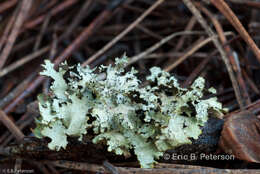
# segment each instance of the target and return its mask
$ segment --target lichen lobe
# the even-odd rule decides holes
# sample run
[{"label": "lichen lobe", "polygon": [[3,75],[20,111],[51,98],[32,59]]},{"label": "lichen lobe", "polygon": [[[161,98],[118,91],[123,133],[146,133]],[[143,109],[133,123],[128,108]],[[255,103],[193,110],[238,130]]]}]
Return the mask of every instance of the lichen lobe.
[{"label": "lichen lobe", "polygon": [[[130,72],[125,72],[124,68],[128,61],[125,55],[121,59],[117,58],[115,62],[115,66],[99,66],[100,74],[94,73],[94,69],[88,67],[82,68],[79,64],[75,67],[70,67],[64,62],[57,72],[53,64],[46,59],[44,66],[44,71],[40,74],[51,77],[53,81],[50,88],[52,95],[48,96],[38,95],[41,118],[36,122],[37,126],[34,132],[39,137],[49,137],[52,141],[47,145],[51,149],[59,150],[61,148],[66,148],[68,136],[77,137],[82,141],[82,137],[87,134],[90,129],[94,134],[93,143],[105,142],[108,146],[108,151],[112,151],[119,155],[129,156],[133,148],[142,168],[151,168],[158,158],[162,156],[165,151],[182,145],[191,143],[191,139],[197,139],[201,133],[201,128],[207,120],[209,116],[209,112],[218,116],[222,114],[223,110],[221,103],[218,102],[216,98],[202,99],[204,91],[207,91],[204,87],[205,80],[200,77],[192,84],[190,88],[181,88],[176,78],[157,67],[150,68],[151,74],[146,78],[151,84],[141,88],[140,85],[141,81],[137,77],[137,72],[133,67]],[[212,87],[208,92],[216,92]],[[105,74],[105,78],[100,76]]]}]

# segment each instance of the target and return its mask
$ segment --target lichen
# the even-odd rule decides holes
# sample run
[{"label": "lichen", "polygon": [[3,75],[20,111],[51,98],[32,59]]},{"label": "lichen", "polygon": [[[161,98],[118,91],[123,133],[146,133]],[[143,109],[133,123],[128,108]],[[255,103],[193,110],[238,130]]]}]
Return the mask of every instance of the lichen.
[{"label": "lichen", "polygon": [[[142,168],[150,168],[163,154],[167,150],[172,149],[181,145],[191,143],[191,139],[197,139],[201,133],[201,128],[207,120],[209,116],[221,115],[223,111],[221,103],[217,102],[217,98],[202,99],[205,90],[205,80],[200,77],[192,84],[190,88],[181,88],[176,78],[158,67],[154,67],[150,69],[151,74],[147,78],[150,84],[144,87],[140,87],[141,82],[137,77],[137,72],[133,67],[129,72],[125,72],[124,68],[128,61],[125,55],[120,59],[116,59],[114,66],[99,66],[99,73],[94,73],[95,69],[90,69],[88,66],[84,68],[79,65],[70,67],[64,62],[57,72],[53,64],[46,59],[44,66],[44,71],[40,74],[51,77],[53,81],[50,88],[51,94],[47,96],[39,95],[38,97],[41,116],[37,121],[37,126],[34,131],[36,136],[40,137],[49,137],[52,141],[47,145],[51,149],[60,150],[60,148],[66,148],[68,137],[78,137],[78,141],[82,141],[82,137],[90,132],[94,134],[92,139],[93,143],[105,142],[109,146],[107,150],[120,155],[131,156],[130,151],[132,148]],[[217,92],[211,87],[208,92],[213,93]]]}]

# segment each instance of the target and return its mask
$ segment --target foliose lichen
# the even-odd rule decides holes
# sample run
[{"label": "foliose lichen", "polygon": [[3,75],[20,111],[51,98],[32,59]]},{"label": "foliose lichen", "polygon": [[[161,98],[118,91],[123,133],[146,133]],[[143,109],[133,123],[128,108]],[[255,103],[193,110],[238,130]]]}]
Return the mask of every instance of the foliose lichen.
[{"label": "foliose lichen", "polygon": [[212,93],[217,92],[211,88],[208,90],[204,89],[205,80],[200,77],[188,88],[181,88],[175,77],[157,67],[150,68],[151,73],[146,79],[151,83],[144,87],[140,87],[141,81],[136,77],[137,72],[133,67],[129,72],[125,72],[124,68],[128,61],[125,55],[121,59],[116,58],[114,66],[99,66],[99,73],[94,73],[95,69],[91,69],[88,66],[84,68],[79,65],[75,66],[69,67],[66,62],[61,65],[58,71],[54,70],[54,66],[49,60],[45,60],[44,71],[39,74],[51,77],[53,81],[50,88],[50,95],[39,95],[38,98],[41,117],[36,121],[37,125],[34,132],[37,137],[48,137],[52,140],[48,145],[49,148],[55,150],[65,149],[68,143],[67,137],[78,137],[78,141],[82,141],[82,137],[91,131],[94,135],[92,141],[94,143],[106,142],[108,150],[120,155],[130,156],[130,150],[133,150],[143,168],[151,168],[156,161],[166,150],[173,149],[178,146],[191,143],[191,139],[197,139],[201,133],[201,128],[207,120],[209,116],[221,116],[223,111],[221,103],[218,102],[216,97],[203,99],[203,93],[206,91]]}]

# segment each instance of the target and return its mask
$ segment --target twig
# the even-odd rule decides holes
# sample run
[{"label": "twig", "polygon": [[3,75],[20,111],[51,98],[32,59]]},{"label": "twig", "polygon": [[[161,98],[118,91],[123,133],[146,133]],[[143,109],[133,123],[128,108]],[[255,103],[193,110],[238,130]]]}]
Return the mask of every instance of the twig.
[{"label": "twig", "polygon": [[[96,172],[103,173],[108,172],[106,173],[110,172],[106,170],[103,166],[95,164],[84,163],[80,162],[67,161],[63,160],[58,160],[60,161],[44,161],[44,163],[49,164],[51,164],[55,166],[66,168],[80,170],[92,172]],[[2,151],[5,152],[4,148]]]},{"label": "twig", "polygon": [[[72,44],[67,47],[55,60],[54,63],[56,68],[62,61],[63,61],[71,55],[73,51],[75,51],[81,44],[83,42],[92,34],[97,30],[97,28],[104,24],[108,19],[109,18],[112,16],[113,12],[111,9],[106,9],[97,17],[93,20],[91,24],[86,27],[72,43]],[[22,93],[14,100],[9,105],[4,108],[4,112],[7,113],[9,113],[20,101],[26,97],[31,94],[31,92],[35,90],[46,78],[42,76],[39,76],[33,80],[26,90]]]},{"label": "twig", "polygon": [[52,0],[50,1],[45,1],[45,3],[46,5],[41,8],[39,8],[38,13],[40,14],[46,12],[48,12],[51,7],[52,9],[54,5],[56,5],[59,0]]},{"label": "twig", "polygon": [[18,11],[18,10],[17,8],[10,18],[8,23],[7,26],[6,26],[4,31],[1,37],[0,42],[0,50],[1,50],[4,44],[4,43],[7,39],[11,29],[15,21]]},{"label": "twig", "polygon": [[9,65],[5,68],[1,70],[0,71],[0,77],[2,77],[18,68],[32,60],[47,52],[50,48],[50,46],[47,46],[39,50],[32,53],[33,54],[28,55],[13,63]]},{"label": "twig", "polygon": [[[170,65],[165,68],[164,69],[164,70],[169,72],[170,71],[173,69],[185,60],[194,53],[202,47],[212,41],[216,38],[218,37],[218,35],[214,35],[208,38],[203,40],[203,41],[196,45],[186,53],[186,54],[179,58],[174,63]],[[226,32],[225,35],[232,35],[232,33],[230,32]]]},{"label": "twig", "polygon": [[47,166],[50,170],[52,174],[59,174],[61,173],[56,170],[58,169],[55,169],[55,167],[53,165],[47,165]]},{"label": "twig", "polygon": [[61,35],[64,35],[60,38],[65,38],[69,36],[72,31],[73,33],[73,31],[76,27],[89,12],[89,10],[88,9],[93,2],[93,0],[89,0],[85,2],[81,8],[78,13],[75,17],[75,21],[74,19],[72,22],[66,30],[64,34]]},{"label": "twig", "polygon": [[18,15],[17,14],[17,18],[15,22],[12,30],[8,38],[8,42],[7,43],[3,49],[3,50],[0,56],[0,70],[3,67],[9,55],[15,41],[18,35],[20,29],[22,25],[26,18],[28,11],[29,11],[32,4],[32,0],[23,0],[21,6],[21,8]]},{"label": "twig", "polygon": [[50,13],[49,13],[44,21],[39,34],[36,39],[36,42],[33,48],[34,53],[36,50],[38,50],[39,47],[44,34],[46,30],[49,23],[51,17]]},{"label": "twig", "polygon": [[[217,38],[218,37],[213,37],[213,42],[216,47],[220,53],[222,59],[225,64],[229,74],[235,93],[237,101],[239,104],[240,108],[244,108],[245,107],[243,103],[242,104],[242,99],[241,94],[238,87],[238,83],[235,78],[234,73],[232,70],[232,68],[226,54],[221,45],[221,44]],[[192,0],[183,0],[183,1],[185,4],[190,10],[204,29],[208,34],[210,36],[214,36],[215,34],[211,28],[208,25],[205,20],[202,16],[198,10],[191,1]]]},{"label": "twig", "polygon": [[[27,118],[19,119],[15,124],[19,126],[17,126],[21,131],[28,126],[30,127],[30,126],[33,122],[35,118],[35,116],[33,115],[28,115],[31,113],[27,114],[28,113],[24,114],[25,115],[21,117],[25,117]],[[8,143],[14,138],[11,134],[10,136],[8,131],[7,134],[8,132],[7,137],[5,133],[3,136],[1,136],[0,142],[2,142],[1,145],[4,146],[8,145]],[[3,140],[4,138],[4,142]]]},{"label": "twig", "polygon": [[45,168],[44,164],[40,163],[42,162],[32,161],[32,165],[33,163],[36,167],[37,165],[37,168],[42,172],[40,173],[47,174],[52,174],[54,173],[50,173],[46,167]]},{"label": "twig", "polygon": [[[144,169],[140,168],[124,167],[115,167],[118,171],[119,173],[126,174],[162,174],[183,173],[194,173],[215,174],[219,173],[228,174],[241,174],[245,173],[252,174],[260,174],[259,170],[251,170],[253,169],[247,170],[248,169],[240,170],[242,169],[237,170],[227,169],[221,169],[206,167],[199,166],[197,167],[190,167],[189,169],[188,165],[186,168],[164,168]],[[109,171],[104,168],[105,167],[99,165],[86,163],[78,162],[67,161],[63,161],[59,160],[61,161],[46,161],[45,163],[54,165],[60,167],[72,169],[85,171],[94,172],[105,173],[109,173]]]},{"label": "twig", "polygon": [[[187,53],[183,51],[181,52],[175,52],[159,53],[154,53],[144,56],[143,59],[151,59],[166,58],[166,57],[170,59],[175,59],[176,57],[180,57],[186,54]],[[210,57],[208,55],[208,53],[201,52],[197,52],[191,55],[192,56],[198,58],[206,58]]]},{"label": "twig", "polygon": [[[187,87],[192,83],[202,70],[213,57],[212,54],[208,54],[210,55],[202,61],[192,72],[182,85],[182,87],[186,88]],[[214,51],[215,53],[217,52],[215,51]]]},{"label": "twig", "polygon": [[[148,35],[149,35],[159,40],[160,40],[164,38],[158,34],[157,34],[150,30],[146,27],[140,24],[136,26],[137,29],[141,29],[140,30]],[[170,41],[167,43],[172,46],[175,46],[175,43]]]},{"label": "twig", "polygon": [[137,55],[130,58],[129,58],[130,60],[128,64],[129,65],[130,65],[141,59],[152,52],[157,49],[164,44],[175,37],[182,35],[190,35],[205,34],[204,32],[198,31],[181,31],[183,32],[179,32],[173,33],[170,35],[164,38],[160,41],[144,51]]},{"label": "twig", "polygon": [[103,166],[112,174],[119,174],[119,173],[116,167],[110,163],[106,160],[106,161],[103,162]]},{"label": "twig", "polygon": [[2,13],[7,10],[13,7],[17,2],[17,0],[9,0],[7,1],[6,1],[0,4],[0,13]]},{"label": "twig", "polygon": [[27,39],[26,39],[21,42],[16,44],[12,50],[12,53],[14,53],[21,50],[25,48],[29,45],[33,43],[36,39],[36,37],[31,37]]},{"label": "twig", "polygon": [[249,85],[254,92],[259,95],[260,93],[260,92],[256,85],[253,81],[248,75],[244,69],[242,69],[242,73],[245,78],[248,82]]},{"label": "twig", "polygon": [[106,22],[108,18],[112,16],[112,11],[108,10],[104,10],[91,24],[83,30],[75,40],[62,52],[60,56],[56,58],[54,62],[56,67],[59,64],[72,54],[72,52],[76,50],[81,44],[83,42],[88,39],[89,36],[95,32],[98,27],[105,23],[105,20]]},{"label": "twig", "polygon": [[253,40],[243,26],[240,22],[236,15],[233,12],[225,2],[224,0],[210,0],[211,3],[227,18],[233,26],[238,32],[251,49],[255,55],[258,61],[260,62],[260,51],[259,49]]},{"label": "twig", "polygon": [[[17,121],[15,123],[20,130],[24,130],[23,129],[27,124],[28,126],[28,122],[25,120],[28,118],[29,114],[25,113],[27,114],[25,114]],[[14,136],[10,135],[9,131],[7,131],[1,135],[0,140],[1,146],[4,146],[8,143],[4,143],[6,142],[9,142],[13,137]],[[29,120],[33,121],[32,120],[32,118],[33,118],[32,116]],[[3,142],[4,140],[5,142]]]},{"label": "twig", "polygon": [[148,15],[157,7],[162,3],[165,1],[163,0],[158,0],[148,9],[139,17],[132,23],[123,31],[116,37],[111,41],[108,43],[101,49],[92,56],[86,61],[81,65],[84,66],[85,66],[89,64],[95,60],[97,58],[103,54],[116,43],[128,33],[137,25]]},{"label": "twig", "polygon": [[[65,1],[64,1],[55,7],[49,12],[51,14],[51,18],[52,17],[60,12],[64,11],[65,10],[71,6],[78,2],[78,0],[67,0]],[[27,29],[33,28],[34,27],[39,24],[43,22],[46,17],[46,15],[42,15],[38,17],[37,18],[32,20],[25,23],[24,30]]]},{"label": "twig", "polygon": [[[182,35],[184,36],[181,36],[176,45],[171,51],[176,52],[180,50],[183,46],[187,37],[187,35]],[[195,25],[197,21],[195,17],[191,17],[189,21],[185,27],[184,31],[191,31]],[[168,64],[172,64],[174,60],[170,59],[167,63]],[[163,61],[162,59],[161,61]]]},{"label": "twig", "polygon": [[16,87],[10,92],[2,99],[0,101],[0,108],[3,108],[11,102],[15,97],[23,92],[31,81],[33,79],[36,77],[37,73],[33,73],[24,80]]},{"label": "twig", "polygon": [[[26,113],[21,116],[15,123],[17,126],[21,131],[27,126],[31,124],[32,124],[33,120],[39,115],[38,103],[39,102],[35,101],[27,105],[27,109]],[[7,131],[1,135],[0,140],[1,146],[6,146],[14,137],[11,135],[10,135],[9,131]]]},{"label": "twig", "polygon": [[[224,48],[225,51],[228,56],[231,66],[232,64],[233,70],[234,72],[238,82],[239,87],[241,91],[241,94],[243,105],[248,105],[251,103],[249,95],[247,91],[246,86],[244,80],[242,76],[240,65],[234,56],[233,52],[229,45],[225,45]],[[225,44],[227,40],[224,34],[223,34],[224,32],[222,27],[218,20],[213,16],[213,14],[199,3],[196,3],[197,7],[209,17],[215,27],[220,39],[220,40],[223,46]]]},{"label": "twig", "polygon": [[17,139],[15,140],[21,141],[24,137],[24,135],[20,130],[9,118],[1,109],[0,111],[0,120],[10,131],[14,136]]},{"label": "twig", "polygon": [[8,113],[23,99],[27,96],[39,86],[45,79],[45,77],[41,76],[39,76],[29,84],[27,88],[8,105],[4,108],[4,112],[7,113]]},{"label": "twig", "polygon": [[[180,50],[182,47],[184,43],[186,38],[187,38],[187,35],[182,35],[184,36],[181,36],[173,50],[174,52]],[[187,31],[191,31],[194,26],[196,23],[197,22],[195,17],[192,17],[188,23],[184,30]]]},{"label": "twig", "polygon": [[[182,85],[184,87],[186,87],[190,85],[195,79],[203,69],[206,65],[218,52],[219,51],[215,50],[209,54],[207,54],[207,58],[202,61],[192,72]],[[227,45],[236,40],[237,37],[234,38],[229,40],[229,41],[226,42],[223,46]],[[217,94],[220,95],[220,93]],[[232,91],[233,93],[233,88]],[[193,55],[195,55],[194,53]]]}]

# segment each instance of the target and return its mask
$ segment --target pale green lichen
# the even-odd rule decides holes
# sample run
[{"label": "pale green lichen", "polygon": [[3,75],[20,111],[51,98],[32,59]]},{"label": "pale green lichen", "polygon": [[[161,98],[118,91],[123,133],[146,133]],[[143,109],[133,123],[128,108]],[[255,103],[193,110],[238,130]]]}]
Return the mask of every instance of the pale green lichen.
[{"label": "pale green lichen", "polygon": [[[137,71],[133,68],[129,72],[125,72],[124,68],[127,63],[127,59],[124,55],[122,59],[116,59],[115,66],[101,66],[99,69],[100,73],[94,73],[94,70],[87,67],[83,68],[79,65],[70,68],[65,62],[59,69],[59,71],[54,70],[54,66],[50,61],[46,60],[43,66],[45,70],[41,74],[51,77],[54,80],[51,86],[51,94],[48,96],[39,95],[38,99],[41,118],[36,122],[37,126],[34,132],[37,137],[49,137],[52,141],[47,145],[51,149],[55,149],[66,148],[68,136],[77,137],[82,141],[82,136],[87,135],[89,130],[94,133],[93,143],[105,142],[108,146],[108,150],[120,155],[130,156],[130,150],[133,149],[140,163],[141,167],[146,168],[151,168],[158,158],[162,156],[165,151],[181,145],[191,143],[191,139],[197,139],[201,133],[201,128],[207,120],[209,115],[221,115],[223,111],[221,103],[217,102],[217,98],[202,99],[204,91],[208,91],[204,87],[205,80],[200,77],[192,84],[190,88],[181,88],[176,79],[168,73],[157,67],[150,68],[151,73],[146,79],[151,83],[145,87],[140,87],[141,82],[136,75]],[[215,89],[211,88],[208,92],[215,93]]]}]

